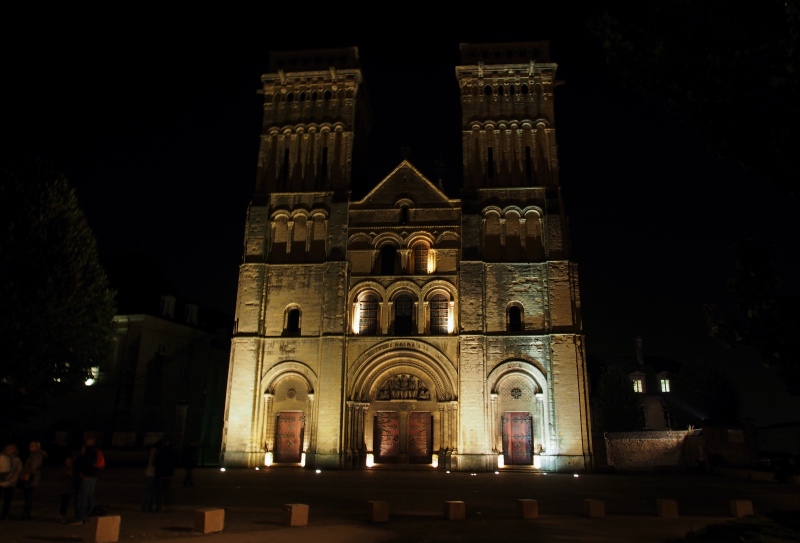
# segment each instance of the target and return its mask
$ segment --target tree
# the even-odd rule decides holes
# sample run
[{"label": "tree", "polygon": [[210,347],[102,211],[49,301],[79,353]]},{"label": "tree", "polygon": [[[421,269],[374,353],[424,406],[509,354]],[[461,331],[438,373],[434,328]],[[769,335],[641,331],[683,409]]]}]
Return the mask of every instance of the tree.
[{"label": "tree", "polygon": [[592,396],[592,402],[595,430],[606,432],[625,432],[642,430],[646,424],[645,416],[642,404],[638,395],[634,390],[631,379],[626,371],[617,364],[610,364],[605,367],[599,377],[596,390]]},{"label": "tree", "polygon": [[700,427],[706,424],[730,425],[740,423],[740,413],[739,398],[735,387],[728,377],[714,365],[705,359],[698,359],[691,363],[685,363],[679,372],[674,376],[670,394],[666,398],[674,427],[685,427],[692,425]]},{"label": "tree", "polygon": [[754,348],[763,364],[774,371],[781,379],[787,391],[793,395],[800,395],[800,317],[797,312],[799,300],[796,296],[784,293],[773,260],[773,250],[771,244],[763,240],[751,239],[739,244],[735,251],[735,276],[729,283],[734,305],[733,309],[722,309],[719,305],[709,304],[704,308],[711,335],[730,348],[746,345]]},{"label": "tree", "polygon": [[642,0],[633,4],[626,2],[607,4],[607,9],[590,19],[589,28],[601,40],[607,63],[625,86],[664,108],[700,136],[718,155],[737,162],[747,170],[763,175],[778,187],[790,193],[795,192],[800,184],[800,114],[800,9],[800,0],[749,2],[724,2],[720,0]]},{"label": "tree", "polygon": [[[800,97],[800,0],[731,3],[718,0],[676,0],[669,2],[644,0],[633,5],[620,3],[591,18],[589,27],[602,42],[608,64],[625,85],[663,107],[705,140],[706,144],[720,156],[739,163],[744,169],[768,180],[787,195],[796,195],[800,182]],[[745,240],[734,253],[738,274],[731,283],[735,311],[723,310],[711,304],[706,309],[711,334],[728,346],[749,345],[755,348],[764,364],[777,372],[792,395],[800,395],[800,362],[798,358],[796,299],[779,293],[771,251]],[[785,250],[794,254],[794,246]]]},{"label": "tree", "polygon": [[99,261],[96,241],[75,193],[64,176],[56,172],[52,164],[36,159],[26,159],[3,165],[0,169],[0,354],[0,425],[7,431],[22,426],[30,415],[45,409],[50,399],[62,396],[82,386],[93,370],[107,359],[114,330],[115,294]]}]

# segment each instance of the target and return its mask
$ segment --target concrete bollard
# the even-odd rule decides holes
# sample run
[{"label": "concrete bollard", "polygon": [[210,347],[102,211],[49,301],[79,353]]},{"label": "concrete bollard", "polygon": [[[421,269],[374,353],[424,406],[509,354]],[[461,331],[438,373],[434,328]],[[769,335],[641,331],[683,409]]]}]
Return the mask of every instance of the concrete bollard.
[{"label": "concrete bollard", "polygon": [[84,530],[83,543],[116,543],[119,539],[119,533],[121,521],[121,516],[100,516],[89,518],[84,525]]},{"label": "concrete bollard", "polygon": [[605,516],[605,508],[604,501],[597,499],[584,499],[584,509],[586,517],[595,518],[600,518]]},{"label": "concrete bollard", "polygon": [[389,507],[387,502],[383,501],[369,501],[367,504],[367,518],[369,522],[377,523],[382,522],[387,522],[389,517]]},{"label": "concrete bollard", "polygon": [[656,506],[657,516],[665,518],[674,518],[678,517],[678,509],[676,500],[670,499],[656,499]]},{"label": "concrete bollard", "polygon": [[730,505],[731,515],[738,518],[753,515],[752,501],[748,500],[730,500]]},{"label": "concrete bollard", "polygon": [[286,525],[294,527],[303,526],[307,526],[308,520],[309,506],[305,504],[284,504],[283,507],[284,512],[283,523]]},{"label": "concrete bollard", "polygon": [[450,520],[465,520],[466,516],[465,502],[461,501],[445,501],[444,504],[443,511],[445,519]]},{"label": "concrete bollard", "polygon": [[215,509],[210,508],[206,509],[194,510],[194,531],[205,534],[207,533],[220,532],[224,530],[224,509]]},{"label": "concrete bollard", "polygon": [[518,502],[519,513],[521,518],[529,519],[538,517],[538,501],[534,499],[519,499]]}]

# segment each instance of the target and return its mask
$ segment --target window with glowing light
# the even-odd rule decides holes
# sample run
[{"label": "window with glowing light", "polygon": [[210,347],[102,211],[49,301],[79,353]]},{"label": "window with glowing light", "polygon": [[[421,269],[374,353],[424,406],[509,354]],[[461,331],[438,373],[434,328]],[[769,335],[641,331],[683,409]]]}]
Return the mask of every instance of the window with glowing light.
[{"label": "window with glowing light", "polygon": [[666,393],[670,392],[670,380],[666,378],[661,378],[660,381],[660,388],[662,393]]},{"label": "window with glowing light", "polygon": [[637,378],[632,380],[634,392],[641,393],[644,391],[643,383],[644,382],[640,379]]},{"label": "window with glowing light", "polygon": [[372,295],[366,295],[359,301],[359,335],[373,335],[377,333],[378,315],[378,301],[376,296]]},{"label": "window with glowing light", "polygon": [[432,296],[429,303],[430,313],[430,333],[438,335],[448,334],[449,300],[445,295],[437,294]]},{"label": "window with glowing light", "polygon": [[428,253],[429,251],[427,245],[420,243],[413,247],[414,270],[415,274],[428,274]]}]

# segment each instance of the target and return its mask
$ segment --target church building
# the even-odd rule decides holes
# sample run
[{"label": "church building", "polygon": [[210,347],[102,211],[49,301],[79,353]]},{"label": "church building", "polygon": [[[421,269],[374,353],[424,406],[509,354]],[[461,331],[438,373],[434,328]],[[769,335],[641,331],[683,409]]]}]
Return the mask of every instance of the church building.
[{"label": "church building", "polygon": [[554,110],[557,65],[549,59],[548,42],[460,44],[460,64],[454,68],[461,101],[463,184],[458,200],[450,197],[406,159],[380,179],[366,180],[372,188],[361,200],[351,198],[351,183],[363,173],[370,116],[357,47],[271,53],[269,72],[261,76],[264,112],[255,191],[247,211],[228,379],[221,464],[228,467],[299,466],[321,469],[371,469],[391,466],[469,471],[491,471],[507,468],[561,472],[593,469],[587,374],[577,264],[570,261],[567,219],[560,191]]}]

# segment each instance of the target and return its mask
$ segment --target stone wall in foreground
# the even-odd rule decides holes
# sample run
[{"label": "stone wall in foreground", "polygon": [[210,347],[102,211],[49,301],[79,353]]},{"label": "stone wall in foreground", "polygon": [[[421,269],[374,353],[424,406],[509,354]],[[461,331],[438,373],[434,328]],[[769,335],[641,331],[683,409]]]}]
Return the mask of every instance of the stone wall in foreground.
[{"label": "stone wall in foreground", "polygon": [[689,432],[685,431],[660,431],[609,433],[605,433],[605,442],[608,466],[613,466],[616,471],[629,471],[651,470],[657,467],[678,466],[682,465],[682,455],[684,440]]}]

